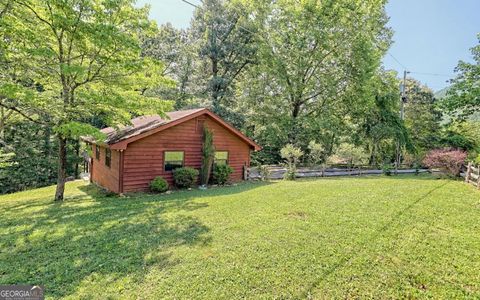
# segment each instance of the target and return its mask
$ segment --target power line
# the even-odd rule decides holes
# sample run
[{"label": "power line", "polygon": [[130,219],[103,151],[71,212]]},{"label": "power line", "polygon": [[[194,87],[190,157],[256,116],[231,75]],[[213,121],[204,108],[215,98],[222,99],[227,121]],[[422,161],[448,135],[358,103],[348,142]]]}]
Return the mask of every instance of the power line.
[{"label": "power line", "polygon": [[197,5],[190,2],[186,0],[181,0],[181,1],[194,7],[199,9],[201,8]]},{"label": "power line", "polygon": [[391,56],[396,62],[406,70],[409,69],[403,64],[389,52],[386,53]]},{"label": "power line", "polygon": [[[261,35],[257,32],[254,32],[247,28],[239,24],[236,24],[236,26],[258,37],[263,41],[268,43],[268,39]],[[410,71],[409,73],[417,74],[419,75],[438,76],[449,77],[449,78],[453,77],[452,75],[442,74],[437,73],[419,72]],[[408,68],[389,52],[387,50],[387,54],[401,66],[404,70],[408,70]],[[202,9],[202,7],[187,0],[180,0],[183,2],[189,5],[198,9]],[[277,31],[277,33],[281,33],[279,32]]]},{"label": "power line", "polygon": [[[237,24],[234,25],[237,26],[242,29],[254,35],[257,35],[258,38],[258,34],[254,32],[253,32],[249,29],[248,29],[241,25]],[[202,9],[201,7],[186,0],[181,0],[181,1],[194,7],[198,9]],[[234,24],[230,22],[232,25]],[[263,37],[264,36],[260,37],[263,38]]]},{"label": "power line", "polygon": [[451,75],[445,74],[434,73],[422,72],[419,72],[412,71],[410,72],[416,74],[420,75],[424,75],[435,76],[447,77],[451,78],[455,76]]}]

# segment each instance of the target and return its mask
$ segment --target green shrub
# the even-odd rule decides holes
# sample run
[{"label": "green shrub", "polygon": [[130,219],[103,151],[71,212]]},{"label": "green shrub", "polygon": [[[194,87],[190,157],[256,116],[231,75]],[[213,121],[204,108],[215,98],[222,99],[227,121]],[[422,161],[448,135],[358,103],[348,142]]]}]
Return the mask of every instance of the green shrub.
[{"label": "green shrub", "polygon": [[480,165],[480,154],[477,154],[479,155],[475,158],[474,163],[478,165]]},{"label": "green shrub", "polygon": [[415,175],[419,175],[420,170],[421,166],[419,163],[415,163],[414,162],[413,167],[415,170]]},{"label": "green shrub", "polygon": [[303,155],[303,151],[299,148],[298,148],[291,144],[287,144],[286,146],[281,149],[280,153],[282,158],[284,158],[286,163],[285,165],[287,170],[285,174],[284,175],[284,179],[287,180],[295,180],[296,168],[296,166],[299,160]]},{"label": "green shrub", "polygon": [[167,181],[163,178],[159,176],[157,177],[155,177],[150,183],[150,190],[153,192],[161,193],[167,191],[169,187]]},{"label": "green shrub", "polygon": [[335,148],[334,153],[327,159],[328,163],[333,165],[340,164],[345,164],[351,167],[365,164],[368,162],[369,154],[365,152],[363,148],[356,146],[353,144],[346,143],[342,143],[337,147]]},{"label": "green shrub", "polygon": [[391,176],[393,168],[391,164],[384,164],[382,167],[383,174],[387,176]]},{"label": "green shrub", "polygon": [[199,175],[199,171],[193,168],[189,167],[185,167],[181,168],[178,168],[173,171],[174,182],[176,187],[179,188],[191,188],[197,181]]},{"label": "green shrub", "polygon": [[296,169],[291,168],[287,168],[286,172],[285,172],[283,177],[285,181],[286,180],[295,180],[296,178]]},{"label": "green shrub", "polygon": [[260,178],[263,181],[265,181],[269,179],[271,175],[271,170],[270,170],[268,165],[262,165],[258,167]]},{"label": "green shrub", "polygon": [[230,176],[233,171],[233,168],[228,165],[224,164],[222,165],[215,165],[213,171],[213,177],[212,179],[215,184],[223,185],[228,182]]},{"label": "green shrub", "polygon": [[324,162],[325,162],[325,154],[326,152],[324,148],[321,144],[319,144],[312,140],[313,141],[310,141],[308,146],[309,152],[308,160],[309,160],[311,167],[315,167],[319,165]]}]

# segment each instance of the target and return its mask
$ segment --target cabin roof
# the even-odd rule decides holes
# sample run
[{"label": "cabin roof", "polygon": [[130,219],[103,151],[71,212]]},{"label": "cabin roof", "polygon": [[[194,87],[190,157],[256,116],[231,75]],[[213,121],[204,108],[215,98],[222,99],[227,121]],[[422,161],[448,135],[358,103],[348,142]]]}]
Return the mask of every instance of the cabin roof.
[{"label": "cabin roof", "polygon": [[[115,149],[124,149],[127,144],[134,141],[158,132],[162,130],[179,124],[201,115],[207,114],[235,135],[236,135],[247,143],[256,150],[260,150],[262,148],[238,130],[215,114],[205,108],[194,109],[175,111],[166,113],[167,118],[163,118],[158,115],[141,116],[131,120],[131,125],[121,126],[119,128],[109,127],[100,130],[108,136],[104,142],[104,143]],[[93,143],[95,142],[91,137],[83,137],[83,140]]]}]

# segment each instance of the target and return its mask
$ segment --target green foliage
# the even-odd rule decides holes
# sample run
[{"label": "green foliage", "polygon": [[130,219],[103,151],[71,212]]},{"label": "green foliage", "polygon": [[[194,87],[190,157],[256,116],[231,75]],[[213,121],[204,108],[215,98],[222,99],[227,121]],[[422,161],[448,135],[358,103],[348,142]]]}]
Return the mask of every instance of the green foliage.
[{"label": "green foliage", "polygon": [[393,169],[394,169],[392,165],[388,163],[387,164],[383,164],[382,169],[383,174],[387,176],[391,176],[392,174]]},{"label": "green foliage", "polygon": [[195,13],[191,25],[191,34],[198,42],[198,56],[202,61],[201,68],[197,72],[197,78],[203,87],[202,96],[206,97],[214,112],[230,121],[234,121],[235,116],[230,107],[235,104],[236,100],[234,92],[235,83],[241,76],[246,68],[255,61],[255,54],[257,50],[258,41],[254,33],[255,29],[250,19],[249,11],[240,6],[240,1],[206,0],[202,2],[202,8]]},{"label": "green foliage", "polygon": [[474,142],[464,135],[449,131],[445,135],[442,140],[442,143],[447,146],[454,148],[458,148],[468,150],[473,149],[475,145]]},{"label": "green foliage", "polygon": [[463,149],[468,151],[477,150],[480,148],[480,121],[463,121],[461,122],[453,122],[447,125],[445,130],[441,141],[444,146]]},{"label": "green foliage", "polygon": [[282,158],[285,160],[287,169],[284,175],[284,179],[287,180],[295,180],[296,176],[296,167],[299,160],[303,155],[304,154],[302,150],[298,148],[291,144],[287,144],[286,146],[281,149],[280,153]]},{"label": "green foliage", "polygon": [[215,148],[213,144],[213,134],[211,130],[209,130],[207,126],[204,126],[203,130],[202,153],[202,166],[200,172],[200,183],[203,185],[207,185],[209,181],[210,177],[211,170],[214,159],[215,152]]},{"label": "green foliage", "polygon": [[421,164],[424,157],[426,153],[422,151],[418,151],[420,152],[410,153],[404,153],[403,156],[403,160],[402,164],[408,167],[414,168],[416,169],[421,167]]},{"label": "green foliage", "polygon": [[233,172],[233,168],[230,166],[225,164],[221,165],[219,165],[215,164],[213,170],[212,177],[213,183],[217,184],[222,185],[226,184],[229,180],[230,176]]},{"label": "green foliage", "polygon": [[440,111],[438,110],[433,93],[428,87],[424,86],[419,82],[413,79],[408,79],[406,87],[407,102],[405,105],[405,125],[408,131],[409,136],[416,151],[425,151],[436,147],[439,145],[441,138],[441,129],[440,124],[442,115]]},{"label": "green foliage", "polygon": [[474,158],[474,163],[479,166],[480,166],[480,155],[479,153],[475,159]]},{"label": "green foliage", "polygon": [[12,161],[15,156],[15,153],[11,152],[7,153],[2,153],[4,152],[0,150],[0,170],[6,168],[6,167],[10,167],[14,164]]},{"label": "green foliage", "polygon": [[[40,187],[53,184],[56,179],[56,174],[57,164],[55,156],[58,151],[58,146],[57,141],[53,139],[48,128],[44,126],[39,126],[31,122],[21,121],[18,120],[9,124],[4,130],[4,135],[2,140],[6,143],[8,151],[6,164],[0,167],[0,193],[9,193],[26,189]],[[75,149],[69,146],[66,153],[69,158],[69,162],[67,166],[67,176],[74,176],[75,171],[76,157]]]},{"label": "green foliage", "polygon": [[53,128],[54,132],[62,136],[67,137],[78,139],[83,136],[89,136],[93,138],[98,141],[102,141],[106,139],[106,135],[93,126],[89,124],[82,123],[74,121],[67,123]]},{"label": "green foliage", "polygon": [[182,29],[177,29],[169,23],[160,26],[158,32],[153,36],[143,37],[142,44],[142,54],[146,56],[163,62],[165,66],[161,73],[175,80],[171,84],[158,86],[149,92],[153,95],[156,95],[163,99],[170,99],[175,101],[175,109],[180,109],[192,106],[197,106],[196,99],[198,95],[199,84],[196,84],[195,79],[198,60],[198,56],[196,52],[197,44],[192,40],[192,36],[189,31]]},{"label": "green foliage", "polygon": [[[454,78],[445,98],[441,102],[442,106],[449,115],[456,119],[465,120],[472,116],[472,114],[480,112],[480,44],[470,49],[473,57],[473,63],[460,61],[455,69],[458,75]],[[478,36],[480,42],[480,33]]]},{"label": "green foliage", "polygon": [[313,166],[316,166],[323,162],[325,162],[325,155],[326,155],[324,147],[320,144],[317,144],[314,140],[310,141],[308,146],[309,154],[308,156],[310,164]]},{"label": "green foliage", "polygon": [[398,144],[404,149],[413,152],[414,148],[407,129],[404,123],[400,118],[399,113],[400,108],[398,87],[399,83],[395,73],[383,71],[378,71],[368,82],[366,87],[367,91],[365,98],[366,103],[359,108],[357,112],[360,116],[360,121],[352,140],[355,144],[363,146],[369,154],[368,163],[371,165],[380,165],[386,161],[394,161],[396,150]]},{"label": "green foliage", "polygon": [[330,164],[346,164],[350,166],[360,165],[364,164],[368,162],[369,155],[360,147],[347,143],[341,143],[335,150],[333,155],[328,158]]},{"label": "green foliage", "polygon": [[261,181],[265,181],[268,180],[271,174],[271,172],[270,168],[266,165],[262,165],[258,167],[259,172]]},{"label": "green foliage", "polygon": [[158,193],[162,193],[167,191],[169,187],[169,186],[166,180],[163,178],[159,176],[156,176],[150,183],[150,190],[153,192]]},{"label": "green foliage", "polygon": [[12,8],[2,16],[2,21],[9,25],[9,30],[0,29],[0,35],[8,36],[9,44],[2,44],[9,62],[1,65],[7,75],[0,78],[0,105],[5,108],[14,110],[25,118],[44,126],[56,133],[59,141],[58,162],[58,189],[55,196],[56,200],[63,200],[63,184],[66,178],[66,156],[69,140],[84,135],[93,135],[98,138],[100,134],[88,122],[100,115],[107,125],[127,124],[133,115],[157,113],[162,114],[164,110],[171,107],[171,103],[148,97],[146,90],[167,83],[161,72],[163,67],[161,63],[142,56],[140,46],[140,34],[147,36],[155,32],[155,26],[148,18],[148,10],[144,8],[136,8],[131,0],[122,0],[100,4],[93,0],[80,1],[70,0],[64,1],[52,0],[11,1]]},{"label": "green foliage", "polygon": [[325,2],[307,1],[296,2],[282,1],[247,1],[253,11],[252,18],[261,37],[257,53],[258,63],[248,68],[244,80],[240,83],[239,96],[242,100],[238,110],[247,114],[244,128],[249,129],[262,146],[266,155],[259,157],[260,163],[277,163],[279,150],[287,143],[293,143],[306,151],[310,141],[315,140],[325,149],[326,155],[330,154],[339,137],[344,134],[348,135],[362,116],[360,110],[369,110],[367,92],[368,83],[379,68],[383,52],[390,42],[390,31],[385,25],[387,20],[384,10],[384,3],[380,1],[356,1],[342,0]]},{"label": "green foliage", "polygon": [[182,168],[178,168],[173,171],[173,175],[175,186],[178,188],[190,188],[194,186],[197,182],[199,174],[199,171],[193,168],[189,167],[184,167]]}]

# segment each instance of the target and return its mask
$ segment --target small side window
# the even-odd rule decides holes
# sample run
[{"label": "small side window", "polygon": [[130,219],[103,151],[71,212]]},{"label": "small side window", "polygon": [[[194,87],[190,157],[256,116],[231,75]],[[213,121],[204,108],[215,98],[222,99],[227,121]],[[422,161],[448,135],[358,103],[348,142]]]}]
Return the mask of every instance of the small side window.
[{"label": "small side window", "polygon": [[95,155],[97,160],[100,160],[100,148],[97,144],[95,147]]},{"label": "small side window", "polygon": [[224,165],[228,164],[228,158],[229,154],[228,151],[216,151],[215,153],[214,162],[215,164],[220,165]]},{"label": "small side window", "polygon": [[177,168],[183,167],[184,163],[184,152],[182,151],[165,151],[164,154],[164,170],[167,171],[171,171]]},{"label": "small side window", "polygon": [[109,167],[111,166],[111,150],[107,148],[105,150],[105,165]]}]

